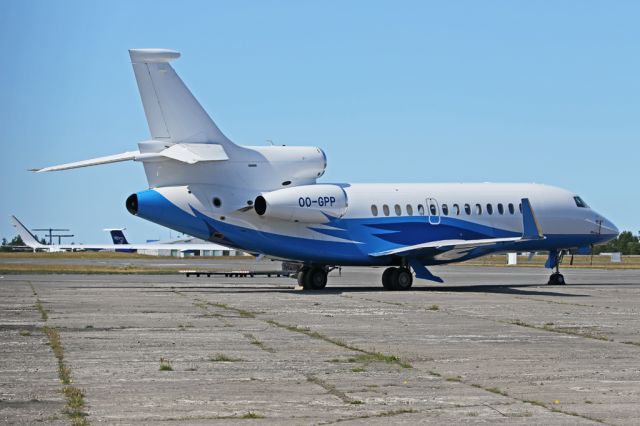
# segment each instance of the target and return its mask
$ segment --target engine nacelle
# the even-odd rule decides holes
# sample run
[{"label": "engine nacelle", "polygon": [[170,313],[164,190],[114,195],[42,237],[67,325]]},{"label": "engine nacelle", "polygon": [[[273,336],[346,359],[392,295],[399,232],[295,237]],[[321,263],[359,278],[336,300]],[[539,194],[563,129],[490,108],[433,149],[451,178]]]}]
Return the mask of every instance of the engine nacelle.
[{"label": "engine nacelle", "polygon": [[340,218],[346,213],[348,205],[347,194],[341,186],[328,184],[318,184],[314,185],[305,185],[263,193],[257,197],[254,203],[254,207],[257,214],[265,217],[307,223],[327,223],[330,219],[326,216]]}]

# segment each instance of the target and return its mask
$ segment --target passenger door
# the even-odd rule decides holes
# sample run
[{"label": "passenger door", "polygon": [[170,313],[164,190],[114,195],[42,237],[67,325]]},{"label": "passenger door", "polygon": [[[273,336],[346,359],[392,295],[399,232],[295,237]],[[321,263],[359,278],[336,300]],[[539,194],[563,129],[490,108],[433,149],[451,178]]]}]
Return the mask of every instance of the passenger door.
[{"label": "passenger door", "polygon": [[436,199],[432,198],[426,198],[426,213],[428,216],[428,220],[431,225],[439,225],[441,220],[440,215],[440,208],[438,203]]}]

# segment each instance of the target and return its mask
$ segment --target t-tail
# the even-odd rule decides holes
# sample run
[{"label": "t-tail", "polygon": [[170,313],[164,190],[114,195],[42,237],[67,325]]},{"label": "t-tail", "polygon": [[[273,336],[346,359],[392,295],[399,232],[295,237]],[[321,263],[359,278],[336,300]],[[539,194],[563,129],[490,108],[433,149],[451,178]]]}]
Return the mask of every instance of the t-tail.
[{"label": "t-tail", "polygon": [[129,53],[152,139],[138,143],[139,150],[31,170],[38,172],[56,171],[131,160],[144,162],[151,188],[168,184],[159,176],[168,174],[157,172],[167,163],[178,163],[191,165],[203,162],[226,161],[243,148],[230,141],[219,129],[168,62],[179,58],[180,54],[175,51],[164,49],[130,49]]},{"label": "t-tail", "polygon": [[[216,192],[232,194],[244,203],[249,199],[253,199],[262,192],[281,188],[312,184],[323,174],[326,166],[326,157],[320,148],[299,146],[241,146],[234,143],[223,134],[174,70],[170,63],[181,56],[178,52],[166,49],[130,49],[129,53],[151,136],[150,140],[138,142],[138,150],[32,170],[38,172],[56,171],[131,160],[143,162],[150,188],[181,187],[200,185],[214,185],[219,188]],[[237,205],[233,200],[225,206],[240,208],[247,204]]]}]

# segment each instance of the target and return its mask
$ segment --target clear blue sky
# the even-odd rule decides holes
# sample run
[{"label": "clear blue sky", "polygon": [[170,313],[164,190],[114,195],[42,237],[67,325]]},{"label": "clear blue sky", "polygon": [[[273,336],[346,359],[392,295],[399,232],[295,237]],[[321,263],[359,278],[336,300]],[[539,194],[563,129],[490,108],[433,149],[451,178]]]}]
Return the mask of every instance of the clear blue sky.
[{"label": "clear blue sky", "polygon": [[167,47],[183,53],[173,65],[222,130],[238,144],[264,144],[269,138],[278,144],[322,146],[330,164],[323,181],[368,182],[517,181],[547,183],[572,189],[622,229],[640,231],[638,185],[640,157],[640,3],[635,1],[385,1],[183,1],[3,1],[0,16],[0,140],[2,151],[0,206],[0,236],[15,236],[7,216],[15,214],[30,227],[68,227],[76,234],[75,242],[109,242],[103,227],[127,227],[132,241],[169,237],[170,231],[130,215],[123,206],[128,194],[147,188],[141,164],[126,163],[47,174],[32,174],[26,169],[137,149],[136,142],[150,138],[126,49],[133,47]]}]

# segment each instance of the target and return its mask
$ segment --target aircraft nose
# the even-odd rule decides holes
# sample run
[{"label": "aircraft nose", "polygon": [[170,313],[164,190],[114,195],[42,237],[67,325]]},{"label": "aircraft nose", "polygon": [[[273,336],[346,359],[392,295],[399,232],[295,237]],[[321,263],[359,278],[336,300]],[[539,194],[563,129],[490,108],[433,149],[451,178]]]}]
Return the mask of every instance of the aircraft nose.
[{"label": "aircraft nose", "polygon": [[600,241],[603,243],[614,239],[618,236],[619,232],[618,228],[609,220],[602,215],[598,215],[598,219],[594,222],[597,224],[597,232],[600,237]]},{"label": "aircraft nose", "polygon": [[602,222],[602,233],[605,234],[610,235],[616,237],[619,233],[619,231],[617,227],[609,220],[603,217]]}]

